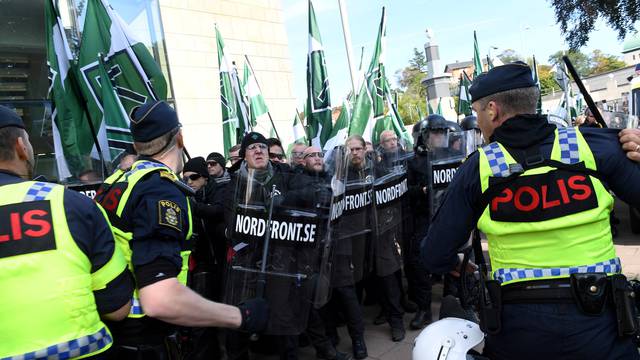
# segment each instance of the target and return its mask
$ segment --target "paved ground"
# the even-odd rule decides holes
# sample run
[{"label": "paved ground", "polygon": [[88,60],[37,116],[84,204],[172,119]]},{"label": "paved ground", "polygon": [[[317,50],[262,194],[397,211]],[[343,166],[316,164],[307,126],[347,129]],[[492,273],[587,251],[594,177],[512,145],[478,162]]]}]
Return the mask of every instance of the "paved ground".
[{"label": "paved ground", "polygon": [[[420,331],[407,330],[406,337],[402,342],[395,343],[391,341],[390,330],[388,325],[373,326],[372,322],[379,309],[375,306],[364,307],[366,331],[365,337],[369,355],[369,359],[384,360],[410,360],[414,339],[419,335]],[[628,208],[625,204],[620,203],[616,205],[616,214],[622,222],[618,225],[619,235],[614,240],[618,256],[622,259],[624,273],[631,278],[640,278],[640,235],[635,235],[631,233]],[[342,341],[337,347],[342,351],[351,353],[351,343],[345,327],[341,327],[339,331]],[[434,292],[432,310],[435,318],[439,312],[442,285],[436,284],[433,290]],[[300,360],[315,360],[315,352],[311,346],[300,349]],[[413,314],[405,314],[405,325],[407,329]],[[264,359],[278,359],[274,356],[258,357]]]}]

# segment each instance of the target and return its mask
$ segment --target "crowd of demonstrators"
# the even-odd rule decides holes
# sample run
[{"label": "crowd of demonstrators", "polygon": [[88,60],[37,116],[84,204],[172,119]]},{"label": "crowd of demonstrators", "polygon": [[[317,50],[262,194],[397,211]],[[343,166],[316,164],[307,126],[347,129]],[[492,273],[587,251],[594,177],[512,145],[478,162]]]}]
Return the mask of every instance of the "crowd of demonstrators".
[{"label": "crowd of demonstrators", "polygon": [[[524,134],[528,144],[542,142],[545,156],[550,154],[555,129],[542,116],[525,114],[533,110],[536,96],[518,89],[532,86],[529,69],[509,68],[494,70],[472,87],[476,116],[465,117],[460,125],[433,114],[413,126],[414,149],[406,148],[393,130],[382,131],[376,145],[355,134],[331,151],[300,143],[292,144],[288,157],[281,141],[252,131],[228,151],[228,159],[219,151],[184,161],[184,140],[176,112],[165,102],[152,100],[131,113],[131,132],[135,144],[98,190],[94,203],[64,188],[31,180],[34,155],[21,119],[9,109],[0,106],[0,200],[0,220],[12,230],[0,233],[0,265],[3,270],[0,285],[12,291],[0,301],[2,311],[16,316],[0,316],[0,324],[17,332],[9,346],[0,346],[0,357],[32,358],[43,352],[62,358],[80,356],[109,359],[138,359],[207,358],[248,359],[255,353],[277,353],[281,359],[297,359],[300,345],[309,341],[319,359],[366,359],[364,302],[381,306],[374,324],[388,323],[392,342],[405,339],[404,312],[416,312],[407,327],[418,331],[431,323],[432,280],[444,273],[445,293],[455,293],[456,254],[477,222],[490,237],[504,242],[505,230],[486,214],[476,213],[482,187],[492,168],[486,164],[489,145],[474,153],[460,168],[446,194],[435,190],[432,168],[435,159],[465,156],[465,135],[499,142],[515,155],[507,159],[530,160],[531,154],[520,151]],[[585,127],[569,130],[580,136],[579,155],[618,195],[634,204],[639,198],[637,188],[624,182],[640,175],[640,129],[629,129],[618,132],[619,144],[612,146],[613,131]],[[557,304],[545,304],[545,311],[526,305],[529,319],[524,324],[517,305],[505,302],[502,334],[489,337],[486,348],[496,356],[562,350],[550,346],[541,349],[523,329],[531,324],[540,332],[553,326],[545,312],[558,308]],[[607,256],[566,255],[568,265],[581,265],[611,257],[607,220],[612,200],[597,176],[591,179],[597,195],[598,222]],[[580,320],[581,330],[599,335],[612,332],[611,317],[588,318],[574,310],[561,316]],[[269,230],[272,224],[299,221],[313,247],[283,243],[296,230]],[[392,184],[397,191],[406,180],[406,192],[393,207],[377,205],[376,189]],[[24,213],[27,224],[36,216],[43,231],[20,232],[14,213]],[[497,254],[492,260],[504,268],[517,267],[511,260],[521,255],[517,246],[508,248],[512,255]],[[629,342],[611,337],[611,346],[596,350],[588,344],[575,343],[594,353],[607,348],[627,354]],[[346,325],[353,353],[338,352],[338,326]],[[499,85],[506,70],[517,71],[524,84],[506,88]],[[520,108],[509,107],[499,93],[514,90],[523,100]],[[246,231],[263,234],[252,244],[242,232],[244,216],[254,216]],[[329,249],[330,272],[322,272],[323,248]],[[572,217],[589,236],[591,223],[584,218]],[[48,290],[49,298],[31,296],[40,288]],[[567,224],[552,231],[536,228],[543,235],[564,230]],[[31,247],[19,244],[40,239],[42,245]],[[541,254],[534,264],[542,267],[547,256]],[[69,291],[80,300],[66,302]],[[540,245],[556,252],[556,243]],[[22,243],[6,241],[5,237],[21,238]],[[287,241],[301,241],[302,232]],[[73,344],[89,341],[89,346],[78,347]],[[524,289],[511,286],[517,296]]]}]

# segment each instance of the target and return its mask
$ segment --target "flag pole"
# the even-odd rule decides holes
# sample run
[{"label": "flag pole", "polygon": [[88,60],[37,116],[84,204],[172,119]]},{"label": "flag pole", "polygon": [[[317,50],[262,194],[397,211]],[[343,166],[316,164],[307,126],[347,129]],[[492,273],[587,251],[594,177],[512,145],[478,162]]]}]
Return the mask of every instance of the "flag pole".
[{"label": "flag pole", "polygon": [[[251,71],[253,75],[259,90],[260,94],[262,94],[262,91],[256,76],[256,74],[251,64],[247,55],[245,55],[245,60]],[[275,133],[277,138],[281,141],[273,120],[269,110],[267,110],[267,112],[270,122]]]},{"label": "flag pole", "polygon": [[356,94],[356,76],[353,61],[350,28],[349,29],[348,15],[346,5],[344,0],[338,0],[340,13],[344,39],[349,69],[352,88],[353,93]]}]

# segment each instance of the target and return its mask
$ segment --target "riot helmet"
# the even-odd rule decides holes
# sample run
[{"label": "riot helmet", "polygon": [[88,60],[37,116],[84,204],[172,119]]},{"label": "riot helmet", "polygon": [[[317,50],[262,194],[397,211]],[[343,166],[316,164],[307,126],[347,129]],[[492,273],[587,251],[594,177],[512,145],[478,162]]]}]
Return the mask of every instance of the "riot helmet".
[{"label": "riot helmet", "polygon": [[461,151],[462,141],[462,128],[457,122],[453,121],[447,121],[448,128],[449,132],[449,141],[448,148],[457,151]]},{"label": "riot helmet", "polygon": [[422,132],[427,130],[428,126],[428,122],[429,123],[427,118],[424,118],[418,122],[413,126],[412,131],[412,135],[414,144],[414,148],[417,148],[423,145],[422,136]]},{"label": "riot helmet", "polygon": [[426,148],[430,150],[441,148],[447,148],[449,144],[448,141],[449,126],[446,120],[442,115],[432,114],[427,117],[428,125],[426,129],[422,129],[421,134],[423,143]]},{"label": "riot helmet", "polygon": [[461,125],[463,130],[474,130],[475,132],[475,142],[479,147],[483,142],[483,140],[481,130],[478,125],[478,121],[476,116],[472,115],[468,115],[470,116],[466,116],[461,122]]},{"label": "riot helmet", "polygon": [[484,339],[484,335],[477,324],[473,322],[457,318],[449,317],[433,323],[424,329],[415,340],[412,355],[412,360],[429,360],[433,359],[444,360],[466,360],[468,352],[482,343]]}]

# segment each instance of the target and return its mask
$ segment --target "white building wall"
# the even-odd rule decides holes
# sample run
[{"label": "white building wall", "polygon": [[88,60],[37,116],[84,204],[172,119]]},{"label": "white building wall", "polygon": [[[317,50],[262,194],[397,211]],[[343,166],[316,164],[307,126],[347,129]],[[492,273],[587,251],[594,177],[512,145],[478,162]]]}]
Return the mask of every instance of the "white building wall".
[{"label": "white building wall", "polygon": [[182,123],[187,148],[192,156],[204,156],[213,151],[223,152],[223,146],[217,52],[214,24],[217,24],[225,43],[225,52],[229,59],[235,61],[241,75],[245,53],[250,59],[279,133],[284,142],[292,141],[292,124],[296,103],[294,94],[292,67],[289,57],[287,36],[285,31],[282,8],[280,0],[160,0],[160,5],[169,64],[178,114]]}]

